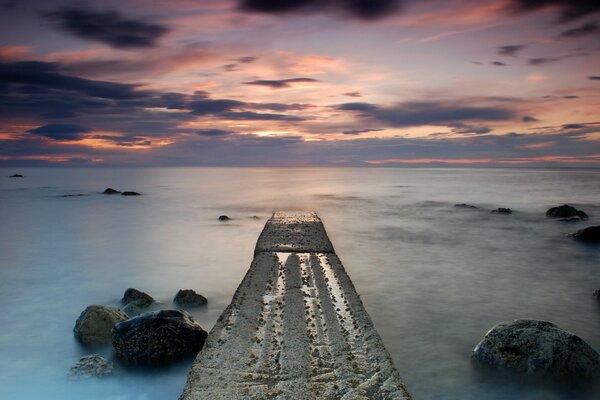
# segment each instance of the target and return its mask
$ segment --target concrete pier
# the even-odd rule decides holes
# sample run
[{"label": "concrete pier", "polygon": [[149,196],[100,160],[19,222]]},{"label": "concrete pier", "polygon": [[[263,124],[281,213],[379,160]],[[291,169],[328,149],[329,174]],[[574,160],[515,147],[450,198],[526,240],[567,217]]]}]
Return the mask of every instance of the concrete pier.
[{"label": "concrete pier", "polygon": [[258,240],[252,264],[229,305],[224,311],[211,331],[203,349],[192,366],[181,400],[294,399],[302,400],[325,399],[407,399],[411,398],[343,266],[338,258],[318,216],[312,212],[276,212],[266,225]]}]

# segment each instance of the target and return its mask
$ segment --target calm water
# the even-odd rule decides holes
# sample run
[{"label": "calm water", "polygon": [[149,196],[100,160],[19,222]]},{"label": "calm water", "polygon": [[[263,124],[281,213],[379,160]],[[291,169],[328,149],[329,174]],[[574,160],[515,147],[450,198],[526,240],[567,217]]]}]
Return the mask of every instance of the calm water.
[{"label": "calm water", "polygon": [[[40,169],[0,170],[1,177],[22,172],[26,179],[0,178],[0,399],[176,399],[183,386],[190,360],[160,372],[119,372],[114,379],[67,382],[66,372],[86,351],[73,339],[72,328],[80,312],[89,304],[117,305],[126,287],[136,287],[167,303],[180,288],[192,288],[209,298],[209,306],[193,315],[207,329],[211,328],[249,267],[255,242],[272,210],[309,209],[318,211],[338,252],[414,398],[426,399],[600,399],[600,388],[562,388],[503,381],[472,369],[468,354],[489,328],[499,321],[521,318],[547,319],[580,336],[600,350],[600,303],[590,294],[600,286],[600,247],[580,244],[565,235],[584,226],[600,224],[600,170],[434,169],[284,169],[162,168],[158,169]],[[567,223],[545,219],[546,208],[568,202],[592,215],[585,223]],[[98,193],[107,187],[144,193],[139,197],[105,196]],[[509,207],[516,211],[510,216],[489,214],[489,208]],[[476,204],[481,210],[456,209],[454,203]],[[225,225],[216,220],[223,213],[234,219]],[[59,197],[68,194],[87,194],[80,197]],[[111,357],[110,347],[99,352]]]}]

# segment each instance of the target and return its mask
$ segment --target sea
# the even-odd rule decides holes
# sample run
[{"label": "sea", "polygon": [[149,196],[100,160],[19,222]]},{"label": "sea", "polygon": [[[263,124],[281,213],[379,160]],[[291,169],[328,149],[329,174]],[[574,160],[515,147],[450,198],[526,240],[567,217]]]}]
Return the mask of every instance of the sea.
[{"label": "sea", "polygon": [[[90,304],[117,306],[126,288],[134,287],[169,305],[178,289],[193,289],[208,298],[208,305],[191,314],[208,331],[228,303],[251,263],[255,243],[267,219],[277,210],[315,210],[322,219],[336,249],[414,400],[600,399],[599,383],[566,386],[557,383],[525,381],[474,367],[469,353],[490,328],[499,322],[522,318],[548,320],[584,339],[600,351],[600,301],[591,294],[600,287],[600,246],[578,242],[568,235],[584,227],[600,224],[600,169],[353,168],[23,168],[0,170],[0,399],[73,399],[156,400],[177,399],[184,385],[192,359],[157,370],[128,370],[115,363],[115,375],[111,378],[68,381],[67,371],[81,356],[95,352],[114,360],[111,347],[87,350],[74,339],[73,326],[80,313]],[[546,218],[547,208],[567,203],[587,212],[589,220],[566,222]],[[106,187],[142,193],[135,197],[100,194]],[[499,207],[511,208],[511,215],[490,213]],[[468,203],[478,208],[458,208],[457,203]],[[227,214],[232,220],[220,223],[218,216]],[[25,178],[7,178],[14,173],[24,174]]]}]

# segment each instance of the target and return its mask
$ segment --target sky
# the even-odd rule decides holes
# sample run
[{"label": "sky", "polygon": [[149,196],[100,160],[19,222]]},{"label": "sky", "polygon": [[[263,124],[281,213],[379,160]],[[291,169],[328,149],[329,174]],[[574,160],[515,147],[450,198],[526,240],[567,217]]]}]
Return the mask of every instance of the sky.
[{"label": "sky", "polygon": [[534,166],[600,167],[600,2],[587,0],[401,0],[118,0],[70,1],[0,0],[0,167],[59,166]]}]

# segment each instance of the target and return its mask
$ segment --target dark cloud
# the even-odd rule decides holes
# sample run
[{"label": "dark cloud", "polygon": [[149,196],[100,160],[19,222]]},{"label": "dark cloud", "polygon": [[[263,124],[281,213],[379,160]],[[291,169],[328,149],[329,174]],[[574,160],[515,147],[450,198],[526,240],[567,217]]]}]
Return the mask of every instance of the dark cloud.
[{"label": "dark cloud", "polygon": [[560,13],[559,22],[566,22],[575,20],[600,11],[600,2],[593,0],[511,0],[511,10],[516,13],[528,12],[552,7],[558,9]]},{"label": "dark cloud", "polygon": [[346,96],[351,97],[362,97],[362,94],[360,92],[356,91],[352,92],[350,92],[342,93]]},{"label": "dark cloud", "polygon": [[84,136],[83,134],[92,132],[91,129],[83,126],[72,124],[47,124],[31,130],[26,131],[32,133],[55,140],[81,140]]},{"label": "dark cloud", "polygon": [[390,107],[384,107],[368,103],[347,103],[336,106],[339,110],[359,112],[361,116],[395,127],[402,127],[426,125],[448,125],[463,121],[488,121],[509,120],[514,118],[514,112],[509,109],[498,107],[476,107],[466,106],[458,103],[428,102],[409,102]]},{"label": "dark cloud", "polygon": [[494,61],[490,63],[491,65],[498,66],[508,66],[511,64],[507,64],[503,62],[498,61]]},{"label": "dark cloud", "polygon": [[342,133],[346,135],[359,135],[363,133],[372,132],[381,131],[384,129],[366,128],[368,129],[349,130],[343,131]]},{"label": "dark cloud", "polygon": [[535,122],[540,121],[536,118],[531,116],[523,116],[522,119],[522,121],[526,123]]},{"label": "dark cloud", "polygon": [[577,38],[587,36],[595,33],[599,31],[598,25],[594,22],[588,22],[578,27],[571,29],[563,31],[560,35],[560,37],[565,38]]},{"label": "dark cloud", "polygon": [[63,111],[56,111],[52,112],[42,113],[41,116],[47,119],[64,119],[73,118],[77,116],[77,114],[73,112],[65,110]]},{"label": "dark cloud", "polygon": [[236,109],[241,107],[246,103],[239,101],[235,100],[223,99],[203,99],[190,102],[185,106],[190,109],[193,114],[200,115],[211,115],[219,114]]},{"label": "dark cloud", "polygon": [[241,111],[237,112],[224,112],[217,115],[227,119],[238,120],[265,120],[288,121],[302,121],[306,119],[302,117],[283,114],[263,113],[259,113],[248,111]]},{"label": "dark cloud", "polygon": [[524,45],[504,45],[506,46],[501,46],[497,47],[497,54],[503,56],[507,56],[516,57],[520,51],[521,52],[526,46]]},{"label": "dark cloud", "polygon": [[258,12],[275,14],[296,13],[307,13],[328,12],[339,13],[365,20],[373,20],[385,17],[398,10],[401,4],[401,0],[239,0],[239,8],[245,11]]},{"label": "dark cloud", "polygon": [[195,133],[201,136],[214,137],[219,137],[226,136],[234,134],[234,132],[230,131],[223,130],[217,129],[203,129],[196,131],[197,132]]},{"label": "dark cloud", "polygon": [[584,128],[585,126],[584,124],[572,123],[568,124],[561,125],[564,130],[571,130]]},{"label": "dark cloud", "polygon": [[573,95],[567,95],[562,97],[564,98],[562,99],[575,99],[579,98],[579,96]]},{"label": "dark cloud", "polygon": [[486,134],[492,131],[490,128],[481,126],[474,126],[468,125],[461,123],[455,123],[453,124],[448,124],[448,126],[452,127],[452,132],[456,134]]},{"label": "dark cloud", "polygon": [[319,82],[319,80],[310,78],[289,78],[291,79],[275,80],[256,80],[248,82],[243,82],[244,84],[251,85],[255,85],[268,87],[274,89],[288,88],[292,86],[293,83],[300,83]]},{"label": "dark cloud", "polygon": [[588,79],[591,80],[600,80],[600,76],[588,76]]},{"label": "dark cloud", "polygon": [[115,11],[94,11],[78,6],[71,6],[43,14],[46,18],[55,23],[63,30],[80,38],[102,42],[116,48],[144,48],[156,46],[158,39],[167,32],[168,28],[162,25],[139,20],[130,19]]}]

